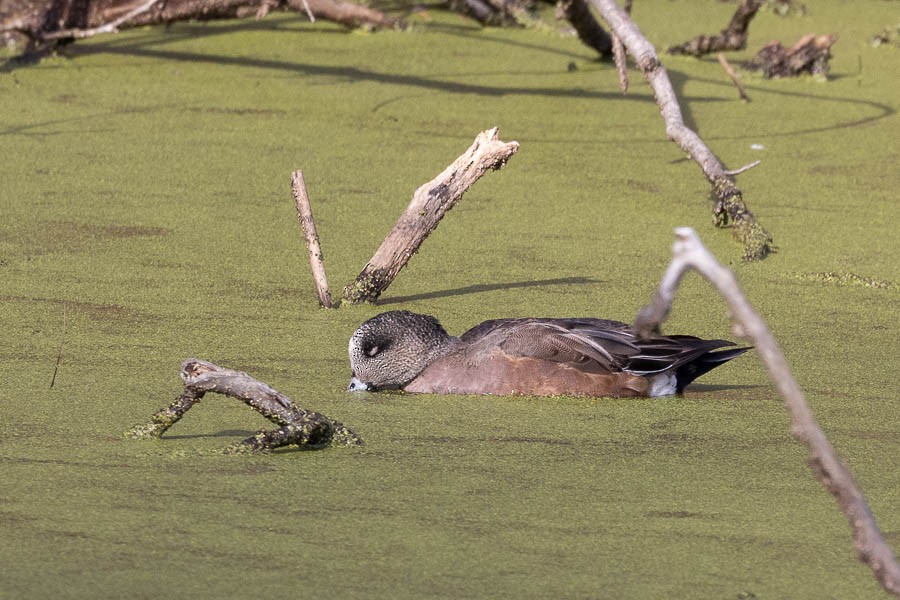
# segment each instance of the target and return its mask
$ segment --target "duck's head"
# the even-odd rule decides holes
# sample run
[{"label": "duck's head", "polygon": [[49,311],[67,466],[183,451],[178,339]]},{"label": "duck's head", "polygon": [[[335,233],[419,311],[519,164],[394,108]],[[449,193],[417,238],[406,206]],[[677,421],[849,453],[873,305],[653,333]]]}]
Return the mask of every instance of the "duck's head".
[{"label": "duck's head", "polygon": [[445,353],[453,340],[434,317],[405,311],[389,311],[376,316],[364,322],[351,337],[349,344],[349,355],[353,375],[348,390],[359,391],[402,388],[419,374],[433,361]]}]

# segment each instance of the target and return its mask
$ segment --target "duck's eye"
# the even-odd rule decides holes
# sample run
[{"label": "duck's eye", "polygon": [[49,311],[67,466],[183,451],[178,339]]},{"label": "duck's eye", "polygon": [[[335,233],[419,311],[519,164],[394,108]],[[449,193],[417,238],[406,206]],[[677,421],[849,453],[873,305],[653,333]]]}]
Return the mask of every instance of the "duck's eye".
[{"label": "duck's eye", "polygon": [[369,357],[373,357],[380,352],[381,348],[380,346],[376,345],[374,345],[367,349],[365,352]]}]

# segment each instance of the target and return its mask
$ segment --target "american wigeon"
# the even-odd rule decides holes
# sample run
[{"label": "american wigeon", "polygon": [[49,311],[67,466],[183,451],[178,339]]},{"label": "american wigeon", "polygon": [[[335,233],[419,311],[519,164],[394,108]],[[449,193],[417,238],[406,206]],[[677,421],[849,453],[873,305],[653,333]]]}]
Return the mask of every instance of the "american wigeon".
[{"label": "american wigeon", "polygon": [[745,352],[748,348],[718,349],[735,345],[726,340],[707,340],[685,335],[657,336],[640,339],[629,325],[616,321],[588,318],[524,318],[489,320],[471,329],[458,338],[449,335],[434,317],[403,311],[389,311],[376,316],[363,323],[350,339],[349,352],[353,376],[348,389],[352,391],[391,389],[402,389],[409,392],[447,394],[538,395],[568,395],[622,397],[651,397],[681,393],[695,378]]}]

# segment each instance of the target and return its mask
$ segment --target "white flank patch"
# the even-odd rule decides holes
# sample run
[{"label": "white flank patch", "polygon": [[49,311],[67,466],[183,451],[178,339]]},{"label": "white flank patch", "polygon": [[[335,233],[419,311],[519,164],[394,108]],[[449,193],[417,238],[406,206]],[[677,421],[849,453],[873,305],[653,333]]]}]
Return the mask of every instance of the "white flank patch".
[{"label": "white flank patch", "polygon": [[674,373],[669,372],[656,375],[650,378],[650,383],[649,396],[652,397],[671,395],[675,394],[677,390],[677,381]]}]

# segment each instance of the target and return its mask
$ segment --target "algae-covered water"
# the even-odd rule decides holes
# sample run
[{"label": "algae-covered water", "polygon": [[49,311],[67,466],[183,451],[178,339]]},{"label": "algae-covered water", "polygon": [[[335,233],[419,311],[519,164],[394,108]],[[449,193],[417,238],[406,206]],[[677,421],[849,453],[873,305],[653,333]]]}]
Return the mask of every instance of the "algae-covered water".
[{"label": "algae-covered water", "polygon": [[[779,249],[762,263],[744,264],[729,232],[711,228],[709,188],[698,168],[667,140],[652,96],[636,73],[627,97],[618,92],[615,72],[573,38],[545,32],[486,29],[433,8],[412,32],[355,33],[281,14],[258,21],[173,25],[78,41],[62,56],[0,74],[0,598],[336,597],[355,598],[880,598],[883,592],[854,555],[847,522],[805,465],[805,450],[791,438],[786,414],[756,355],[748,354],[706,376],[683,397],[643,400],[347,394],[347,339],[359,322],[386,308],[436,314],[452,333],[500,316],[594,316],[630,320],[649,298],[668,261],[673,228],[690,224],[736,276],[781,343],[821,425],[864,489],[888,542],[900,549],[900,404],[897,393],[900,244],[898,240],[898,48],[867,41],[898,21],[895,2],[809,2],[807,16],[782,18],[763,11],[752,24],[748,51],[731,55],[735,64],[775,37],[790,44],[804,33],[839,33],[829,80],[766,81],[745,75],[751,102],[742,104],[715,59],[664,58],[688,121],[730,168],[763,160],[738,180],[747,200]],[[456,158],[481,130],[494,126],[522,147],[505,168],[476,183],[376,305],[319,310],[289,189],[291,171],[304,169],[334,293],[358,273],[418,187]],[[179,363],[191,355],[252,373],[304,406],[341,420],[365,437],[365,447],[227,457],[217,452],[267,423],[231,398],[207,397],[159,441],[133,441],[122,434],[180,393]],[[635,3],[634,17],[657,48],[724,27],[733,4],[649,1]],[[694,275],[681,288],[667,332],[731,337],[723,302]]]}]

